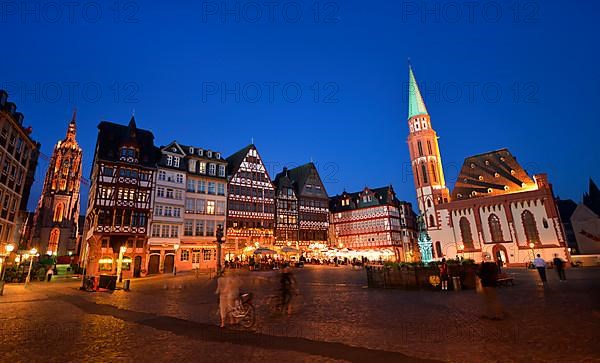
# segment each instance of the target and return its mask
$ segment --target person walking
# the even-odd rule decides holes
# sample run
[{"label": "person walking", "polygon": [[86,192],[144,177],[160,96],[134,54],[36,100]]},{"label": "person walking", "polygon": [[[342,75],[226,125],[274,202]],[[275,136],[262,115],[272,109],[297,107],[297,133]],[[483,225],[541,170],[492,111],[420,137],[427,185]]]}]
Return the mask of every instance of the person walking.
[{"label": "person walking", "polygon": [[538,271],[541,280],[543,284],[545,284],[547,280],[546,279],[546,261],[542,258],[541,258],[540,254],[537,254],[537,256],[534,260],[533,262],[534,266]]},{"label": "person walking", "polygon": [[439,270],[441,285],[441,289],[444,290],[448,290],[448,283],[449,279],[448,266],[445,258],[442,258],[440,265],[438,266]]},{"label": "person walking", "polygon": [[291,304],[293,296],[297,291],[297,284],[296,280],[289,267],[286,265],[282,271],[280,278],[281,307],[282,312],[287,312],[287,316],[291,316],[292,312],[292,304]]},{"label": "person walking", "polygon": [[555,267],[556,267],[560,282],[561,281],[566,281],[566,277],[564,267],[565,264],[563,260],[559,257],[558,258],[558,254],[554,254],[555,258],[554,256],[553,262]]},{"label": "person walking", "polygon": [[47,271],[46,274],[46,281],[49,282],[50,282],[54,273],[53,268],[54,267],[50,266]]},{"label": "person walking", "polygon": [[498,267],[496,263],[490,261],[490,257],[486,255],[484,262],[482,262],[476,275],[480,278],[486,313],[483,317],[493,320],[502,320],[504,314],[503,309],[497,298],[496,290],[498,274]]},{"label": "person walking", "polygon": [[219,295],[220,324],[220,328],[224,328],[226,320],[231,320],[229,313],[235,306],[236,299],[239,299],[239,284],[236,277],[232,276],[232,272],[227,268],[217,280],[217,289],[214,293]]}]

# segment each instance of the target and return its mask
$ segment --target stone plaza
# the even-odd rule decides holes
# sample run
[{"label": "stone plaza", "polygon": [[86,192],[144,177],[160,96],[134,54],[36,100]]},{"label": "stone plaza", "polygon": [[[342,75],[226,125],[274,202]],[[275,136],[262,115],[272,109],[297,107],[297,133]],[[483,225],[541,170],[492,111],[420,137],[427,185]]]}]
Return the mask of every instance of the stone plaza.
[{"label": "stone plaza", "polygon": [[48,283],[32,283],[28,287],[7,284],[4,296],[0,297],[0,355],[5,362],[112,361],[230,362],[235,361],[263,362],[274,361],[299,362],[415,362],[419,361],[498,362],[600,361],[600,349],[596,343],[600,326],[600,269],[567,269],[568,282],[560,283],[554,271],[548,270],[547,286],[539,285],[536,270],[509,269],[515,278],[515,286],[498,288],[498,296],[509,316],[501,321],[482,320],[483,301],[474,291],[412,291],[373,289],[366,288],[366,271],[342,267],[309,266],[294,270],[301,294],[292,317],[268,315],[262,302],[278,288],[278,272],[242,272],[243,290],[253,292],[258,315],[255,329],[218,328],[211,316],[217,305],[216,282],[207,275],[186,275],[153,277],[133,280],[130,292],[118,290],[112,293],[79,291],[79,280],[58,280]]}]

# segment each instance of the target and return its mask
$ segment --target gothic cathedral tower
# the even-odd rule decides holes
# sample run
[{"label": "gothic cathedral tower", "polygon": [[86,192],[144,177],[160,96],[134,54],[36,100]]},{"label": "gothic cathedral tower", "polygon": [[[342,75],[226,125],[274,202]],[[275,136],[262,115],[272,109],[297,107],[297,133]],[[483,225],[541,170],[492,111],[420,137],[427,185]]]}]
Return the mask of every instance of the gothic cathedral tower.
[{"label": "gothic cathedral tower", "polygon": [[411,159],[411,164],[417,196],[418,207],[426,222],[428,230],[438,229],[440,224],[436,212],[436,205],[449,202],[449,192],[446,187],[439,148],[436,133],[432,127],[431,121],[420,92],[411,66],[409,66],[409,85],[408,100],[409,104],[408,123],[410,132],[407,140]]},{"label": "gothic cathedral tower", "polygon": [[34,217],[33,225],[32,246],[36,247],[42,254],[49,253],[61,256],[77,252],[77,230],[84,226],[77,226],[80,212],[80,188],[82,151],[76,140],[76,112],[74,112],[71,122],[69,123],[65,139],[57,143],[54,149],[45,178],[42,193]]}]

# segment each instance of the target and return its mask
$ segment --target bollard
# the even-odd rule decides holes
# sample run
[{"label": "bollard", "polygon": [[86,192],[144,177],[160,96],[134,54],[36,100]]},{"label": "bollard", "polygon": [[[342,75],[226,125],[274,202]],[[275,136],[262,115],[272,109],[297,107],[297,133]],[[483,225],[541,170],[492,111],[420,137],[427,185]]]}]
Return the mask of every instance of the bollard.
[{"label": "bollard", "polygon": [[123,281],[123,290],[126,291],[130,291],[130,282],[131,280],[129,279],[127,279]]},{"label": "bollard", "polygon": [[452,277],[453,285],[453,290],[456,291],[460,291],[461,289],[461,284],[460,277],[456,276],[455,276]]}]

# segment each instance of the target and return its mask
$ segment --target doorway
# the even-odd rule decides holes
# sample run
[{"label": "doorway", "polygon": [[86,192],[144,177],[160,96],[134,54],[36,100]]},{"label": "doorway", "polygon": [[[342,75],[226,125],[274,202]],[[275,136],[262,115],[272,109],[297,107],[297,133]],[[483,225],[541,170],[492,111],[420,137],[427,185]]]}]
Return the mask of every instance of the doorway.
[{"label": "doorway", "polygon": [[153,254],[155,255],[150,255],[150,257],[148,265],[148,274],[156,274],[159,272],[160,256],[161,255]]},{"label": "doorway", "polygon": [[493,247],[492,253],[494,257],[495,262],[500,266],[505,266],[509,263],[508,256],[506,249],[504,246],[498,244]]},{"label": "doorway", "polygon": [[141,264],[142,260],[141,256],[135,256],[134,260],[134,264],[133,277],[140,277],[141,275]]},{"label": "doorway", "polygon": [[166,273],[171,273],[173,272],[174,262],[174,255],[172,254],[168,254],[170,255],[165,255],[164,262],[164,267],[163,272]]}]

